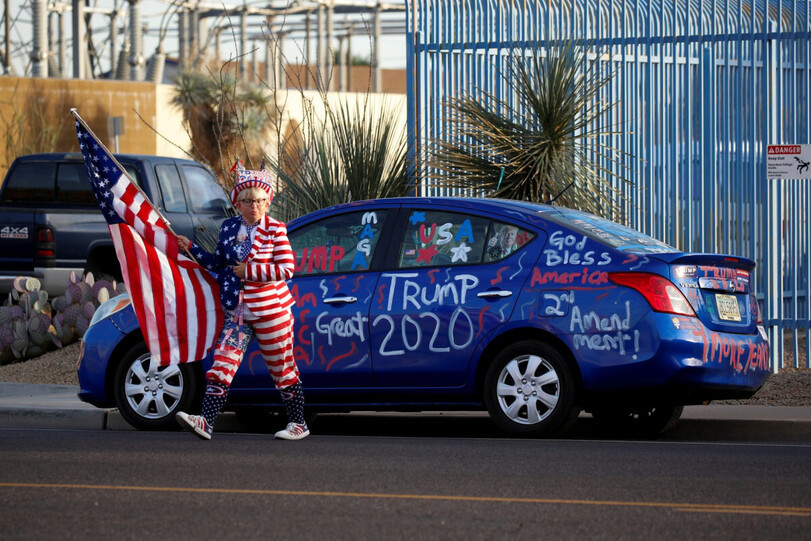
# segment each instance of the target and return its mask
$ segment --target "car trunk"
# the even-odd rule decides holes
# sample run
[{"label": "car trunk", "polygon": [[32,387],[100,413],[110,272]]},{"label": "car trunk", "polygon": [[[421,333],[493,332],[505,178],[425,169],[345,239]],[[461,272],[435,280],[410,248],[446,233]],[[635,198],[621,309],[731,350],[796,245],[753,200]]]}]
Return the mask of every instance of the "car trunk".
[{"label": "car trunk", "polygon": [[671,280],[685,296],[700,320],[711,330],[734,333],[751,333],[755,331],[758,321],[758,309],[752,282],[755,262],[745,258],[713,254],[683,254],[669,261]]}]

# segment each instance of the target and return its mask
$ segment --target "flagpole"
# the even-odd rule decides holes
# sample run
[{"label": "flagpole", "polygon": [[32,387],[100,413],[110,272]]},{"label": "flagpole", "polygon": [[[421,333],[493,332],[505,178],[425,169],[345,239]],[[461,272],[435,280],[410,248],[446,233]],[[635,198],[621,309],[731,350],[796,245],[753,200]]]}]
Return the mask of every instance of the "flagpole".
[{"label": "flagpole", "polygon": [[[165,218],[161,212],[129,174],[125,168],[118,162],[114,156],[87,124],[80,116],[76,108],[71,108],[70,111],[74,116],[93,137],[98,143],[113,162],[150,205],[166,225],[168,231],[176,237],[178,236],[171,227],[170,221]],[[184,250],[189,257],[196,263],[199,264],[195,257],[187,250]]]}]

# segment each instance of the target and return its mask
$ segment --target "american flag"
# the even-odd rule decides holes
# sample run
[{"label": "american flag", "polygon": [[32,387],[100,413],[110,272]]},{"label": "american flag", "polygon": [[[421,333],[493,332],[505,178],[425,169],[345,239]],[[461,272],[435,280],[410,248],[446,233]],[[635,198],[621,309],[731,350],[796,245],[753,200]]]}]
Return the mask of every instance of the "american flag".
[{"label": "american flag", "polygon": [[196,361],[203,358],[214,344],[223,322],[223,313],[219,299],[219,288],[214,278],[204,269],[179,251],[177,240],[169,225],[114,158],[74,110],[79,143],[87,169],[92,189],[109,228],[125,282],[140,326],[153,359],[159,366]]}]

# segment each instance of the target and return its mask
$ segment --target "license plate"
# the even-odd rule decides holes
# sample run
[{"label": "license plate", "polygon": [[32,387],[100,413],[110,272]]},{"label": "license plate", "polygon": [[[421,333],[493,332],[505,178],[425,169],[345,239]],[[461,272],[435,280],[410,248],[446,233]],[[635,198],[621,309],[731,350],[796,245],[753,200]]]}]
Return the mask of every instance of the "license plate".
[{"label": "license plate", "polygon": [[719,316],[721,320],[732,321],[741,321],[741,315],[737,299],[734,295],[716,294],[715,297]]}]

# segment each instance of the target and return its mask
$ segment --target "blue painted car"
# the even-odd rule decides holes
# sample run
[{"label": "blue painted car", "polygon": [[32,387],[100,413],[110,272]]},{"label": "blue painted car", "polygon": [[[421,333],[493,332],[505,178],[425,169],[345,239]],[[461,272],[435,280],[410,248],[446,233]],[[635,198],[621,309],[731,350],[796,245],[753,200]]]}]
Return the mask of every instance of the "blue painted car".
[{"label": "blue painted car", "polygon": [[[295,299],[295,354],[306,390],[307,404],[313,411],[385,410],[487,410],[496,424],[509,434],[550,436],[564,432],[584,409],[610,429],[653,435],[673,427],[686,404],[752,396],[769,376],[769,348],[752,285],[753,260],[725,255],[686,253],[625,227],[589,214],[552,206],[505,200],[448,198],[398,198],[344,204],[312,213],[288,223],[290,241],[296,253],[296,273],[288,284]],[[172,427],[175,410],[194,408],[201,400],[204,373],[212,359],[175,367],[153,367],[128,298],[118,297],[101,306],[85,336],[78,370],[81,399],[103,408],[117,405],[123,416],[138,429]],[[235,378],[227,406],[248,419],[252,413],[279,408],[280,400],[254,343]]]}]

